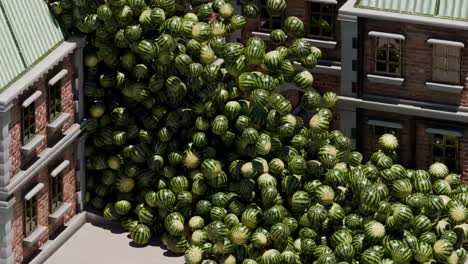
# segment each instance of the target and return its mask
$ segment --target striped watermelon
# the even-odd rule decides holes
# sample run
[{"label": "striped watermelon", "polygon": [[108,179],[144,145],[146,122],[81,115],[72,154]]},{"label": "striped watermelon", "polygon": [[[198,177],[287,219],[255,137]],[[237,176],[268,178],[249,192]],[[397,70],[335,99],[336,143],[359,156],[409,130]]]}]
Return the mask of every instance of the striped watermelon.
[{"label": "striped watermelon", "polygon": [[140,224],[136,226],[131,233],[131,239],[138,245],[146,245],[149,241],[151,237],[151,231],[149,227],[143,224]]}]

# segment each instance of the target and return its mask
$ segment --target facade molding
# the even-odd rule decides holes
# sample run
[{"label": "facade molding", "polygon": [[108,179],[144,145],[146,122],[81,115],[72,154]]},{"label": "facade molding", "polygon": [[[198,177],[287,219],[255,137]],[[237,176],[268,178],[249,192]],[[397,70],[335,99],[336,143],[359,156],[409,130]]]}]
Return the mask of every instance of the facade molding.
[{"label": "facade molding", "polygon": [[404,40],[407,38],[404,35],[391,33],[381,32],[373,31],[371,31],[368,33],[369,37],[378,37],[394,39],[400,40]]},{"label": "facade molding", "polygon": [[5,186],[10,182],[11,172],[11,165],[9,149],[10,149],[10,140],[9,125],[11,117],[11,111],[10,113],[11,105],[0,111],[0,187]]},{"label": "facade molding", "polygon": [[384,127],[399,129],[402,129],[403,127],[403,125],[399,122],[391,122],[379,120],[371,119],[372,120],[368,120],[367,123],[368,125]]},{"label": "facade molding", "polygon": [[380,75],[371,74],[367,74],[367,79],[372,83],[377,83],[389,85],[398,86],[402,86],[405,80],[404,78],[398,77],[392,77]]},{"label": "facade molding", "polygon": [[405,114],[410,115],[432,119],[437,119],[455,122],[468,123],[468,113],[459,111],[450,111],[438,109],[436,104],[424,102],[427,105],[432,105],[432,108],[402,103],[399,98],[389,98],[381,97],[382,100],[376,100],[374,95],[373,99],[356,98],[344,96],[339,96],[339,105],[348,106],[354,106],[358,108],[400,114],[404,112]]},{"label": "facade molding", "polygon": [[462,91],[464,87],[461,85],[452,85],[439,83],[431,82],[426,82],[425,85],[428,89],[436,91],[444,92],[449,93],[460,94]]},{"label": "facade molding", "polygon": [[341,15],[353,15],[359,17],[381,20],[392,21],[407,23],[417,24],[435,27],[452,28],[450,29],[468,30],[468,22],[459,20],[451,19],[447,19],[432,17],[415,15],[393,12],[377,10],[373,9],[357,8],[355,6],[357,0],[349,0],[340,8],[339,13]]},{"label": "facade molding", "polygon": [[49,80],[48,85],[52,86],[53,85],[60,81],[64,77],[68,74],[68,70],[66,69],[62,69],[62,70]]},{"label": "facade molding", "polygon": [[431,38],[427,40],[428,43],[434,45],[434,44],[437,45],[451,46],[453,47],[464,48],[465,46],[465,44],[461,42],[437,39],[436,39]]},{"label": "facade molding", "polygon": [[14,240],[13,233],[13,228],[12,223],[13,213],[16,201],[14,197],[10,197],[12,198],[7,201],[0,201],[0,264],[14,264],[15,262],[12,245]]},{"label": "facade molding", "polygon": [[67,147],[71,146],[74,141],[78,136],[80,132],[80,124],[73,124],[69,129],[64,132],[64,137],[51,148],[46,148],[43,152],[38,155],[39,159],[26,170],[25,171],[21,171],[12,179],[8,185],[0,188],[0,199],[4,199],[10,196],[20,188],[27,184],[31,178],[35,176],[40,170],[49,164],[49,162],[53,160],[60,155]]},{"label": "facade molding", "polygon": [[70,54],[73,53],[76,48],[81,47],[85,44],[86,37],[82,36],[74,36],[64,42],[60,45],[41,61],[35,65],[25,74],[4,91],[0,93],[0,109],[4,107],[14,100],[18,96],[20,95],[39,79],[47,73],[51,69],[57,64]]}]

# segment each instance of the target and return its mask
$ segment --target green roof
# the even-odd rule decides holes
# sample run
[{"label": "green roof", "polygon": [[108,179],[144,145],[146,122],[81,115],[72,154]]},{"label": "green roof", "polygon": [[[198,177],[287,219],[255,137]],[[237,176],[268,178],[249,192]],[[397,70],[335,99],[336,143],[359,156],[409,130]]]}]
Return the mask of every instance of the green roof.
[{"label": "green roof", "polygon": [[50,12],[46,0],[0,0],[0,85],[0,90],[4,89],[52,50],[65,39],[64,34]]},{"label": "green roof", "polygon": [[458,20],[468,20],[468,0],[358,0],[355,7],[380,10],[384,11],[395,12],[425,16],[429,16],[433,17]]}]

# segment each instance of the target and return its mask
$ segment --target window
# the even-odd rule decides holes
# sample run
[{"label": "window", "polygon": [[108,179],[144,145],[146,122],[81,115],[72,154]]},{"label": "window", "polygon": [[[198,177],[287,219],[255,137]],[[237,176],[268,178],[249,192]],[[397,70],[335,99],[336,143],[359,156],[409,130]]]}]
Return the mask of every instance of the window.
[{"label": "window", "polygon": [[371,145],[371,151],[373,152],[377,151],[378,147],[378,140],[382,135],[387,134],[392,134],[396,136],[399,140],[399,131],[397,128],[378,126],[371,126],[371,133],[372,137],[371,140],[372,140]]},{"label": "window", "polygon": [[397,76],[401,76],[401,40],[389,38],[381,37],[375,37],[375,63],[375,72],[381,74]]},{"label": "window", "polygon": [[49,85],[48,96],[48,116],[49,122],[52,121],[60,115],[61,111],[61,82],[59,81],[53,85]]},{"label": "window", "polygon": [[22,108],[22,137],[23,145],[24,145],[30,141],[35,135],[36,130],[35,123],[35,105],[36,104],[32,103],[26,107]]},{"label": "window", "polygon": [[309,15],[308,16],[309,20],[307,24],[307,35],[312,37],[316,37],[326,39],[334,39],[335,26],[336,16],[336,5],[332,4],[316,3],[312,2],[308,4]]},{"label": "window", "polygon": [[432,152],[433,158],[433,162],[442,162],[448,167],[450,171],[454,171],[454,172],[458,171],[458,149],[459,141],[458,137],[452,135],[432,134],[432,144],[433,148]]},{"label": "window", "polygon": [[37,200],[36,196],[35,196],[30,199],[29,200],[25,199],[24,214],[24,225],[25,223],[24,230],[25,236],[27,236],[33,231],[37,228],[38,224],[37,207]]},{"label": "window", "polygon": [[56,209],[60,207],[63,201],[63,179],[61,174],[58,175],[54,177],[50,177],[50,211],[51,213],[55,211]]},{"label": "window", "polygon": [[258,19],[258,30],[260,31],[269,32],[273,30],[274,29],[278,29],[282,28],[283,24],[284,17],[283,16],[277,17],[272,17],[268,14],[266,6],[267,0],[259,0],[260,11],[260,15]]},{"label": "window", "polygon": [[454,84],[460,84],[460,57],[461,49],[458,47],[449,46],[441,45],[433,45],[433,81]]}]

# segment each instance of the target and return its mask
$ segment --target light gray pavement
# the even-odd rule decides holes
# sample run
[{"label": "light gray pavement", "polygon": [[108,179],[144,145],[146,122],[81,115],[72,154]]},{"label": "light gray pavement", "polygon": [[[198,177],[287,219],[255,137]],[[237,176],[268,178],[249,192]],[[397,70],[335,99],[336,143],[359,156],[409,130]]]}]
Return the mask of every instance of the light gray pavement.
[{"label": "light gray pavement", "polygon": [[96,226],[90,223],[86,223],[76,233],[45,262],[45,264],[153,264],[181,264],[185,263],[183,256],[174,256],[166,250],[160,247],[160,242],[153,242],[149,245],[145,247],[138,247],[134,245],[128,237],[128,233],[120,230],[116,228]]}]

